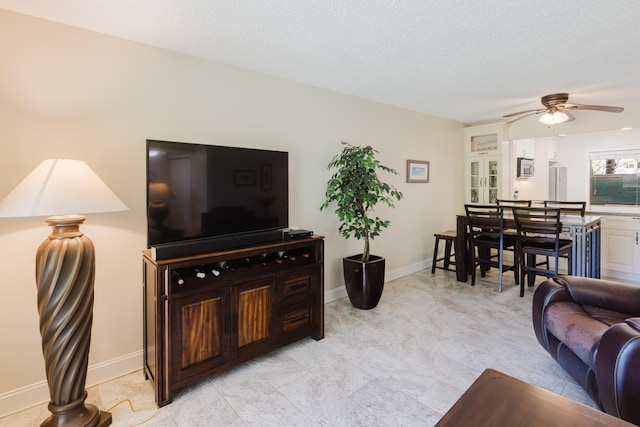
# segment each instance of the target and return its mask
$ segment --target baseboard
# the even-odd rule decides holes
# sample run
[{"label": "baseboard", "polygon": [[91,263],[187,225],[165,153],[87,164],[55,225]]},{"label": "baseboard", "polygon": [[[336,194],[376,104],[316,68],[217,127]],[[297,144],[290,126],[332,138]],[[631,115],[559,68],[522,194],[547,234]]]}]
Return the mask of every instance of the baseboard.
[{"label": "baseboard", "polygon": [[640,275],[634,273],[630,273],[611,270],[603,269],[601,271],[601,277],[609,279],[627,281],[636,283],[640,282]]},{"label": "baseboard", "polygon": [[[48,402],[50,398],[46,380],[0,394],[0,418],[22,410]],[[143,352],[142,350],[88,367],[86,387],[88,388],[110,380],[117,377],[142,369]]]},{"label": "baseboard", "polygon": [[385,277],[385,282],[397,279],[425,269],[427,268],[431,268],[432,260],[430,258],[425,260],[409,265],[392,270],[386,272]]},{"label": "baseboard", "polygon": [[325,304],[338,300],[342,298],[347,297],[346,289],[344,285],[342,284],[341,286],[329,290],[325,290]]}]

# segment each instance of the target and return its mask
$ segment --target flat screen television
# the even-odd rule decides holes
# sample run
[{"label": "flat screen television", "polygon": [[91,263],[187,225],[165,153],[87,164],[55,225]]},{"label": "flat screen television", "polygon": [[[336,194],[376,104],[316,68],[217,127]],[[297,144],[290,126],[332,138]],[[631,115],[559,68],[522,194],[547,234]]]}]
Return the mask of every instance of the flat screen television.
[{"label": "flat screen television", "polygon": [[278,151],[153,140],[147,140],[147,178],[148,244],[149,248],[189,248],[178,253],[169,250],[171,255],[185,255],[189,252],[225,249],[235,246],[262,242],[281,237],[281,230],[288,227],[288,152]]}]

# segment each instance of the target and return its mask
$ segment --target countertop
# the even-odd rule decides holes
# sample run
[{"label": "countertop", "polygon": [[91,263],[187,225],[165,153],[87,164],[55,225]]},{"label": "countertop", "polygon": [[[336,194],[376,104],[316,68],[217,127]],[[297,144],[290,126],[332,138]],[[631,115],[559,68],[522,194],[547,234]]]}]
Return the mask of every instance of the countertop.
[{"label": "countertop", "polygon": [[633,212],[611,211],[586,211],[586,215],[608,216],[617,216],[632,217],[636,217],[640,218],[640,212]]}]

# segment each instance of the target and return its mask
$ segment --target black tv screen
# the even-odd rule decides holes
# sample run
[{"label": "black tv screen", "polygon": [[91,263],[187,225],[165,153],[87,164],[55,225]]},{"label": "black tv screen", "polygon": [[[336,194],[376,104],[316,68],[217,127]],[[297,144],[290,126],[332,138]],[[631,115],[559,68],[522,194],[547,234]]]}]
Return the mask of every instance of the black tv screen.
[{"label": "black tv screen", "polygon": [[288,227],[288,152],[152,140],[147,140],[147,177],[148,241],[149,247],[164,244],[201,239],[207,239],[277,230]]}]

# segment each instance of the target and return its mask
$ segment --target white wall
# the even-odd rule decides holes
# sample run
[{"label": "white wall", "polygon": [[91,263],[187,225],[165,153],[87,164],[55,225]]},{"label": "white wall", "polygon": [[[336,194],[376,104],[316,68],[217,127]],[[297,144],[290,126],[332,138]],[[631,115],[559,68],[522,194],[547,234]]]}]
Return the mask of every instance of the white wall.
[{"label": "white wall", "polygon": [[[325,285],[329,293],[342,288],[340,258],[361,251],[361,241],[346,242],[337,235],[337,220],[330,211],[319,211],[329,173],[325,167],[344,139],[356,145],[370,144],[380,151],[381,160],[402,174],[388,179],[406,195],[395,210],[380,209],[379,215],[391,219],[392,226],[371,244],[373,252],[387,257],[387,269],[396,275],[425,266],[431,256],[434,232],[453,227],[463,199],[462,174],[458,166],[463,156],[462,124],[315,88],[5,11],[0,9],[0,142],[2,146],[0,192],[2,198],[43,159],[54,157],[84,159],[130,208],[127,212],[90,215],[82,230],[95,241],[97,261],[94,316],[89,383],[142,367],[141,251],[146,245],[145,182],[145,142],[146,138],[287,150],[290,154],[290,223],[326,236]],[[26,405],[47,400],[38,326],[34,272],[35,249],[49,232],[40,218],[0,219],[0,268],[4,293],[0,301],[0,416]],[[407,159],[430,160],[430,184],[405,184],[405,163]]]},{"label": "white wall", "polygon": [[[514,198],[515,190],[518,189],[518,199],[535,201],[547,199],[548,188],[548,178],[547,174],[548,162],[548,138],[523,138],[517,141],[513,140],[509,141],[509,175],[508,190],[504,197],[511,199]],[[534,158],[534,176],[529,178],[517,178],[517,163],[518,157]],[[526,142],[527,148],[526,156],[523,155],[522,148],[518,149],[517,142]],[[534,150],[531,152],[527,151],[530,149]]]}]

